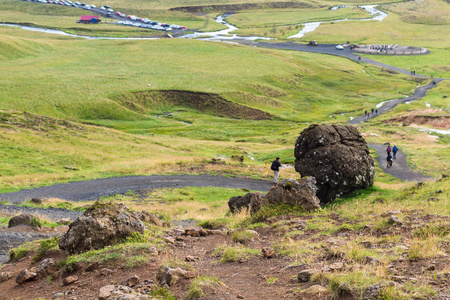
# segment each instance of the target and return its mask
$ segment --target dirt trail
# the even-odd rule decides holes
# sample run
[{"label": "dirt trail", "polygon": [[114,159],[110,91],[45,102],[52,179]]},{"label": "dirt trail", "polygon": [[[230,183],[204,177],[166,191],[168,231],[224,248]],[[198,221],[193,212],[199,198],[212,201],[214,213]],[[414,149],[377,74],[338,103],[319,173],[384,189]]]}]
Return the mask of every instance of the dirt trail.
[{"label": "dirt trail", "polygon": [[42,199],[53,198],[57,198],[72,201],[85,201],[96,200],[102,197],[117,194],[123,194],[131,190],[137,192],[145,189],[154,188],[178,188],[191,186],[202,187],[207,187],[239,188],[260,191],[269,191],[273,184],[269,181],[251,179],[247,178],[230,178],[222,176],[202,175],[153,175],[151,176],[132,176],[107,178],[94,180],[73,182],[48,186],[8,193],[0,194],[0,199],[5,200],[11,203],[21,203],[32,198],[38,198]]},{"label": "dirt trail", "polygon": [[406,161],[406,156],[400,149],[397,153],[397,157],[394,161],[392,167],[388,169],[386,159],[386,150],[387,146],[383,145],[375,144],[369,144],[370,147],[376,150],[378,154],[377,161],[381,169],[385,172],[393,176],[403,180],[410,181],[421,181],[433,179],[418,172],[411,170]]}]

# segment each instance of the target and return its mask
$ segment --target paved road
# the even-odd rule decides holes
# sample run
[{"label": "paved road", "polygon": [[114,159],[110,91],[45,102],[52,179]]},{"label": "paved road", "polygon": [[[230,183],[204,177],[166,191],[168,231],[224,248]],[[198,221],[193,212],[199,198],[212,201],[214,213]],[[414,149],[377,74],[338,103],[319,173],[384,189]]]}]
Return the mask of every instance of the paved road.
[{"label": "paved road", "polygon": [[377,161],[379,165],[383,170],[385,172],[393,176],[403,180],[410,181],[421,181],[433,179],[430,177],[428,177],[418,172],[412,171],[406,161],[406,156],[400,149],[397,153],[397,159],[395,159],[391,168],[387,168],[386,155],[387,157],[386,150],[387,146],[383,145],[375,144],[369,144],[370,147],[376,150],[378,154]]},{"label": "paved road", "polygon": [[[250,45],[256,46],[270,48],[291,50],[325,54],[338,56],[345,57],[358,62],[364,63],[368,63],[374,65],[393,71],[401,73],[408,75],[411,75],[409,70],[407,70],[389,65],[385,64],[369,58],[363,57],[359,60],[360,55],[353,53],[349,47],[344,47],[344,50],[340,50],[336,49],[336,46],[341,44],[318,44],[317,46],[313,46],[291,42],[272,43],[266,42],[254,42]],[[424,78],[429,78],[426,76],[418,74],[413,76]]]},{"label": "paved road", "polygon": [[82,181],[59,184],[14,192],[0,194],[0,199],[5,200],[11,203],[21,203],[32,198],[38,198],[42,199],[51,198],[58,198],[73,201],[83,201],[96,200],[104,196],[108,196],[116,194],[123,194],[131,190],[137,192],[147,189],[156,188],[178,188],[191,186],[202,187],[207,187],[239,188],[267,192],[272,186],[271,181],[259,180],[244,178],[230,178],[222,176],[202,175],[153,175],[151,176],[133,176],[108,178],[86,181]]},{"label": "paved road", "polygon": [[[412,76],[422,78],[430,78],[426,76],[418,74],[411,75],[409,70],[404,69],[388,65],[369,58],[363,57],[359,60],[359,55],[352,52],[349,47],[344,47],[344,50],[335,49],[338,44],[319,44],[316,46],[312,46],[304,44],[299,44],[292,42],[273,43],[263,42],[252,42],[251,45],[262,47],[300,51],[325,54],[345,57],[361,63],[367,63],[378,66],[385,69]],[[413,96],[400,99],[397,99],[386,102],[382,107],[378,108],[378,114],[372,114],[368,117],[362,116],[348,122],[352,124],[356,124],[374,118],[383,113],[394,108],[398,104],[419,99],[425,96],[428,90],[436,86],[440,82],[447,79],[438,78],[434,78],[435,84],[431,83],[424,86],[419,86],[415,91]]]},{"label": "paved road", "polygon": [[435,87],[439,83],[445,79],[438,78],[433,81],[437,84],[430,83],[424,86],[419,86],[414,92],[413,96],[404,98],[387,101],[384,105],[377,109],[378,113],[374,114],[370,113],[369,117],[361,116],[348,122],[352,124],[357,124],[364,121],[364,122],[392,109],[400,103],[403,103],[411,101],[417,100],[425,96],[428,90]]}]

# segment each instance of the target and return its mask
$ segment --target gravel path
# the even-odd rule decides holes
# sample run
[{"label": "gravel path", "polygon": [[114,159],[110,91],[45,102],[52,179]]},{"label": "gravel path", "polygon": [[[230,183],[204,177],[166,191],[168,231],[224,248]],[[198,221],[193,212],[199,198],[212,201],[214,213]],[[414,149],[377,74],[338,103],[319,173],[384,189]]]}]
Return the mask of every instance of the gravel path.
[{"label": "gravel path", "polygon": [[410,181],[422,181],[432,179],[431,177],[428,177],[420,173],[411,170],[406,161],[406,156],[400,149],[397,153],[397,158],[395,159],[391,168],[386,168],[387,164],[386,159],[387,153],[386,155],[386,150],[387,146],[383,145],[375,144],[369,144],[370,147],[376,150],[378,154],[377,161],[379,165],[383,170],[385,172],[393,176],[403,180]]},{"label": "gravel path", "polygon": [[72,201],[83,201],[96,200],[104,196],[110,196],[116,194],[123,194],[131,190],[137,192],[151,188],[178,188],[191,186],[204,187],[242,188],[259,191],[269,191],[272,186],[271,181],[259,180],[244,178],[230,178],[222,176],[202,175],[154,175],[150,176],[137,176],[117,177],[85,181],[73,182],[23,190],[16,192],[6,193],[0,194],[0,199],[5,200],[11,203],[21,203],[32,198],[46,199],[49,198],[57,198]]}]

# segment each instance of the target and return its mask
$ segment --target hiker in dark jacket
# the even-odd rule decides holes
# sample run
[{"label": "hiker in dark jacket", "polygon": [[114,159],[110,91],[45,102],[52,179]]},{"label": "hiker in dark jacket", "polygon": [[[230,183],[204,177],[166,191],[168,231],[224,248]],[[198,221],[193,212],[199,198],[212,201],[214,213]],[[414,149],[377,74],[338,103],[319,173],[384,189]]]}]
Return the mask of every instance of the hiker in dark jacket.
[{"label": "hiker in dark jacket", "polygon": [[394,147],[392,149],[393,155],[393,159],[396,159],[396,155],[398,151],[398,148],[395,144]]},{"label": "hiker in dark jacket", "polygon": [[277,183],[279,175],[279,169],[281,166],[280,158],[278,157],[273,161],[271,166],[271,170],[275,171],[274,172],[274,177],[273,182],[276,183]]}]

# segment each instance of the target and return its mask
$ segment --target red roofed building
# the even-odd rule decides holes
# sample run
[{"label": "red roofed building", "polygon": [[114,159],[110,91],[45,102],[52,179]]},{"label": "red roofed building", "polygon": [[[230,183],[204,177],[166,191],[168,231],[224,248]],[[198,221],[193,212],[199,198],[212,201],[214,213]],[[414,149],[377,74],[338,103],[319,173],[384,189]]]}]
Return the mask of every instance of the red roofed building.
[{"label": "red roofed building", "polygon": [[79,23],[86,23],[84,24],[93,23],[100,23],[101,21],[98,16],[94,16],[82,15],[80,18]]}]

